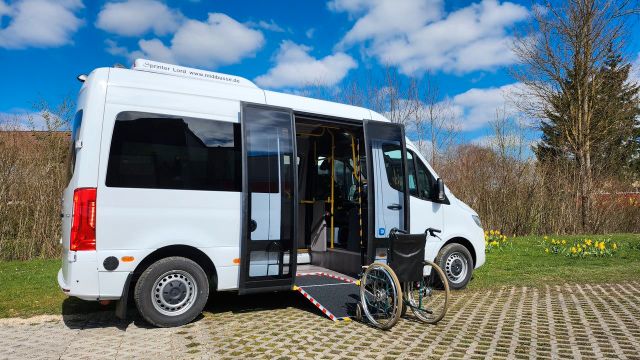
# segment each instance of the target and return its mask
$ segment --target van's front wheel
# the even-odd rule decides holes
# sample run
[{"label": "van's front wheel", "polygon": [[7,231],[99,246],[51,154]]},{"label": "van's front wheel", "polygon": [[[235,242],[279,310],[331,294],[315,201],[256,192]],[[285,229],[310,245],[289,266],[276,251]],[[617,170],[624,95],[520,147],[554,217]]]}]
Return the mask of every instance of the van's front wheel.
[{"label": "van's front wheel", "polygon": [[473,259],[467,248],[460,244],[456,243],[452,243],[443,247],[438,254],[434,262],[443,270],[451,288],[455,290],[462,289],[466,287],[472,276],[473,268]]},{"label": "van's front wheel", "polygon": [[147,322],[159,327],[170,327],[179,326],[189,323],[199,315],[206,305],[209,293],[209,283],[207,275],[199,265],[190,259],[179,257],[170,257],[159,260],[151,265],[142,274],[135,285],[135,302],[140,313]]}]

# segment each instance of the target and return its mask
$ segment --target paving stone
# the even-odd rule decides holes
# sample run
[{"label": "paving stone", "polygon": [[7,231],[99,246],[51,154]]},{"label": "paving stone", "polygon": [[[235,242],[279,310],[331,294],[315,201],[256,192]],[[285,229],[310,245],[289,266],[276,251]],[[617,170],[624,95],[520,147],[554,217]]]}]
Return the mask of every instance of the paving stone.
[{"label": "paving stone", "polygon": [[191,324],[179,328],[163,329],[152,328],[134,314],[131,320],[123,322],[107,312],[58,316],[43,316],[27,319],[0,319],[0,359],[287,359],[393,359],[397,358],[420,359],[561,359],[568,358],[595,359],[640,359],[640,281],[619,284],[575,285],[548,286],[539,289],[507,287],[498,290],[453,292],[451,306],[445,318],[437,325],[422,324],[409,315],[388,331],[381,331],[357,322],[333,323],[302,299],[287,293],[239,297],[227,294],[215,297],[202,317]]}]

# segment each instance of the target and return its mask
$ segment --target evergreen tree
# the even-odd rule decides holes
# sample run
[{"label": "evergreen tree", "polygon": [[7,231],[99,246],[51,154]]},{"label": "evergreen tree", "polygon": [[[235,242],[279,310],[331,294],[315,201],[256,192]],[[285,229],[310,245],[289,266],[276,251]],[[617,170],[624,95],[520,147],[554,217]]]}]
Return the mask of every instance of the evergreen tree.
[{"label": "evergreen tree", "polygon": [[632,69],[631,64],[623,62],[622,56],[612,51],[610,45],[608,56],[601,70],[601,79],[600,90],[596,99],[596,114],[594,124],[599,135],[595,144],[593,154],[594,164],[602,171],[606,171],[619,176],[636,178],[640,177],[640,85],[629,80],[629,76]]},{"label": "evergreen tree", "polygon": [[[640,85],[629,80],[631,65],[623,62],[622,56],[614,52],[610,45],[608,54],[595,80],[594,115],[591,125],[591,162],[595,175],[603,172],[623,178],[640,178]],[[545,119],[540,126],[542,133],[541,141],[533,150],[540,162],[555,161],[575,161],[577,166],[579,157],[573,153],[567,139],[569,129],[566,125],[570,116],[570,105],[573,98],[575,72],[569,71],[567,77],[563,82],[562,91],[558,91],[550,100],[545,109]]]}]

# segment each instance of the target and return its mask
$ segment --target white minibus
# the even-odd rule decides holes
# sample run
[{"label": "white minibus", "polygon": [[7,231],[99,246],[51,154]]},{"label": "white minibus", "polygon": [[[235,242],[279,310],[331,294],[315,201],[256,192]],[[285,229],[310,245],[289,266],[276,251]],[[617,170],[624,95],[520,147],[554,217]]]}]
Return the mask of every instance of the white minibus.
[{"label": "white minibus", "polygon": [[63,196],[62,229],[63,262],[57,280],[66,295],[94,301],[117,300],[116,314],[126,316],[127,300],[134,301],[142,317],[155,326],[178,326],[191,321],[202,312],[211,291],[236,291],[240,294],[291,290],[298,270],[310,265],[351,276],[359,274],[363,265],[385,260],[390,229],[397,228],[420,234],[428,228],[441,229],[440,237],[428,239],[424,256],[440,265],[454,290],[464,287],[485,260],[484,234],[477,213],[454,196],[409,139],[402,125],[392,123],[380,114],[364,108],[264,90],[245,78],[139,59],[132,68],[99,68],[78,78],[83,82],[72,126],[70,180]]}]

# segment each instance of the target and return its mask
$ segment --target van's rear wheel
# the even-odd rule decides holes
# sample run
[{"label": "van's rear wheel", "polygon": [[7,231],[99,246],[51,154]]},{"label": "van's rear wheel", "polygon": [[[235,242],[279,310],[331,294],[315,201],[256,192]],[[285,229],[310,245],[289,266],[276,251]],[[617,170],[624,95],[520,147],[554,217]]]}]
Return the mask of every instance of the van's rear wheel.
[{"label": "van's rear wheel", "polygon": [[199,265],[190,259],[179,257],[170,257],[159,260],[151,265],[142,274],[135,285],[135,302],[140,313],[147,322],[159,327],[168,327],[179,326],[189,323],[199,315],[206,305],[209,293],[209,283],[207,275]]},{"label": "van's rear wheel", "polygon": [[438,254],[434,262],[443,270],[448,281],[451,289],[457,290],[465,288],[472,277],[473,267],[473,259],[468,249],[463,245],[456,243],[452,243],[443,247]]}]

